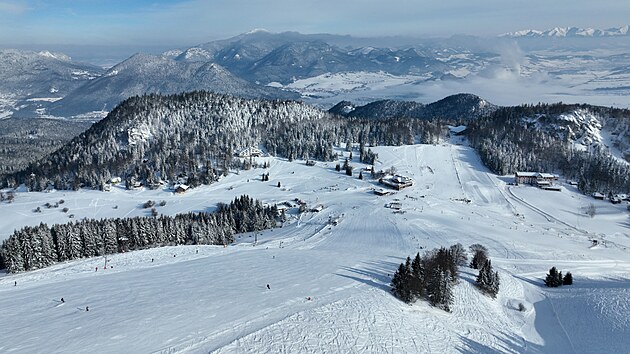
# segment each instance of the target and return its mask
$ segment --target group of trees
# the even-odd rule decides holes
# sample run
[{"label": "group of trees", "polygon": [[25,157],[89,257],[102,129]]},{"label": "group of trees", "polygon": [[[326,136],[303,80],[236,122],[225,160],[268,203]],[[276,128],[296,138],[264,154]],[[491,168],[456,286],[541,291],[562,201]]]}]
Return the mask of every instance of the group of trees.
[{"label": "group of trees", "polygon": [[[383,121],[355,118],[341,118],[299,102],[251,100],[206,92],[192,92],[175,95],[165,96],[155,94],[129,98],[118,106],[107,116],[58,150],[20,172],[12,173],[0,180],[0,186],[14,187],[24,182],[31,190],[41,190],[52,184],[57,189],[75,189],[82,187],[102,188],[112,176],[119,176],[129,184],[140,183],[146,186],[158,186],[163,181],[174,182],[178,175],[186,175],[190,186],[212,183],[231,167],[243,169],[243,161],[235,161],[234,152],[238,149],[251,146],[262,146],[272,155],[282,156],[289,159],[308,158],[329,161],[338,158],[332,147],[349,141],[364,146],[413,144],[418,141],[429,143],[435,142],[445,135],[445,130],[440,123],[413,119],[395,119]],[[375,158],[369,151],[362,153],[367,161]]]},{"label": "group of trees", "polygon": [[485,246],[478,244],[474,244],[469,247],[473,255],[470,265],[471,268],[480,270],[476,279],[476,284],[482,292],[494,298],[498,294],[500,282],[498,272],[494,272],[491,261],[488,257],[488,252]]},{"label": "group of trees", "polygon": [[561,271],[558,271],[554,265],[549,271],[545,278],[544,282],[547,287],[558,287],[564,285],[573,285],[573,280],[571,272],[568,272],[563,276]]},{"label": "group of trees", "polygon": [[366,152],[365,148],[365,144],[361,143],[359,148],[360,156],[360,161],[369,165],[374,165],[375,163],[378,158],[378,154],[374,153],[369,147]]},{"label": "group of trees", "polygon": [[72,223],[54,225],[50,227],[45,224],[33,227],[25,227],[14,232],[12,236],[3,242],[0,251],[0,268],[6,268],[8,272],[17,272],[42,268],[56,263],[74,259],[169,245],[196,244],[205,244],[226,245],[234,241],[234,234],[261,230],[276,227],[277,207],[266,207],[259,201],[244,195],[227,204],[219,204],[214,213],[190,213],[173,216],[118,218],[96,220],[86,219]]},{"label": "group of trees", "polygon": [[[399,267],[393,276],[391,283],[391,290],[394,295],[406,303],[412,303],[419,299],[426,300],[432,305],[450,313],[450,307],[454,301],[453,286],[456,282],[459,274],[458,267],[467,265],[467,253],[463,246],[458,243],[447,248],[443,247],[426,252],[422,257],[418,252],[413,260],[409,257]],[[471,246],[474,256],[470,266],[476,269],[473,265],[482,262],[476,282],[481,291],[494,298],[499,290],[499,274],[493,270],[491,263],[487,256],[487,250],[483,246],[476,244]]]},{"label": "group of trees", "polygon": [[453,292],[452,288],[457,279],[458,273],[457,255],[455,251],[456,244],[448,249],[444,247],[427,252],[422,257],[418,252],[413,260],[408,256],[405,262],[400,264],[399,268],[393,276],[391,284],[393,294],[406,303],[412,303],[419,299],[427,300],[434,306],[446,311],[450,311],[450,306],[453,302]]}]

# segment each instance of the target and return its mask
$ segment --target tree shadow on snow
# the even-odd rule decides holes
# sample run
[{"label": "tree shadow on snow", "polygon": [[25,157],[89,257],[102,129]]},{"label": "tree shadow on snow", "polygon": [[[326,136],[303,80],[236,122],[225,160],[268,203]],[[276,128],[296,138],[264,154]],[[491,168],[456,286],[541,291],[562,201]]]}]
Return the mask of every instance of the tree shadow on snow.
[{"label": "tree shadow on snow", "polygon": [[480,343],[470,338],[460,336],[460,339],[463,345],[456,348],[460,353],[477,353],[481,354],[492,353],[521,353],[525,352],[534,353],[540,353],[544,352],[543,347],[525,340],[523,338],[517,337],[500,331],[500,335],[494,336],[495,342],[499,348],[492,348],[485,344]]},{"label": "tree shadow on snow", "polygon": [[342,270],[351,274],[346,274],[336,273],[338,276],[354,280],[371,286],[380,289],[389,293],[390,291],[390,285],[392,277],[400,263],[384,261],[373,262],[372,260],[368,262],[363,262],[359,267],[342,267]]},{"label": "tree shadow on snow", "polygon": [[513,275],[513,277],[520,280],[536,286],[539,287],[544,286],[544,280],[543,278],[537,279],[532,279],[517,275]]}]

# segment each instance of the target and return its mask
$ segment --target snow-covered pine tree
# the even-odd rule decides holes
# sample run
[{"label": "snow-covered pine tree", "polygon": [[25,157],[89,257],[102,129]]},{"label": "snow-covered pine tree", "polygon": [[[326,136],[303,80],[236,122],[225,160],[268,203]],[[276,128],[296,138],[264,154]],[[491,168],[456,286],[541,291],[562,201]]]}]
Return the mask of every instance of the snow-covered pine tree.
[{"label": "snow-covered pine tree", "polygon": [[114,221],[110,219],[105,219],[102,223],[101,231],[103,240],[104,254],[112,254],[118,252],[118,245],[116,225]]},{"label": "snow-covered pine tree", "polygon": [[547,274],[545,279],[544,282],[547,287],[557,287],[561,285],[562,284],[561,279],[560,277],[559,279],[559,274],[555,266],[550,269],[548,274]]},{"label": "snow-covered pine tree", "polygon": [[410,259],[408,256],[405,263],[401,263],[398,269],[394,275],[391,282],[392,289],[392,293],[401,300],[406,303],[411,303],[413,299],[412,293],[410,287],[410,283],[411,273]]},{"label": "snow-covered pine tree", "polygon": [[450,312],[450,306],[454,300],[452,289],[452,277],[449,270],[442,270],[436,267],[431,270],[431,275],[428,281],[427,288],[427,296],[429,301],[432,305],[445,311]]},{"label": "snow-covered pine tree", "polygon": [[411,293],[414,298],[423,298],[425,295],[425,271],[422,260],[418,252],[411,264],[411,268],[410,287]]},{"label": "snow-covered pine tree", "polygon": [[491,260],[487,259],[482,266],[479,271],[476,281],[478,287],[485,293],[493,298],[495,298],[499,290],[499,279],[498,272],[494,271],[490,261]]}]

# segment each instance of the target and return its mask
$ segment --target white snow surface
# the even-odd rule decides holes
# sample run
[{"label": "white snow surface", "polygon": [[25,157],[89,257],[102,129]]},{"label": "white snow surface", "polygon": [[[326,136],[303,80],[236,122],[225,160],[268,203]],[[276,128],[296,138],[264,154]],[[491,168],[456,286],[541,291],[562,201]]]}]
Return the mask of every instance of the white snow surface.
[{"label": "white snow surface", "polygon": [[[116,186],[109,192],[90,191],[38,193],[18,192],[13,203],[0,203],[0,240],[9,236],[13,229],[28,225],[70,221],[68,214],[75,214],[75,219],[149,215],[140,205],[149,199],[168,203],[157,211],[166,214],[212,210],[217,202],[226,202],[244,193],[270,204],[300,198],[310,205],[324,204],[322,212],[298,215],[295,209],[289,210],[290,219],[282,228],[241,236],[231,246],[171,246],[108,256],[109,269],[103,270],[104,258],[81,259],[26,273],[0,276],[0,352],[11,353],[209,353],[451,353],[455,352],[562,353],[610,353],[627,351],[630,326],[630,263],[627,206],[592,200],[567,185],[559,192],[544,191],[533,187],[508,185],[512,177],[492,175],[483,167],[474,151],[465,145],[442,144],[371,148],[380,155],[375,169],[394,168],[417,181],[414,186],[383,198],[371,193],[378,185],[368,178],[361,180],[334,171],[335,161],[308,167],[302,162],[269,157],[271,181],[260,182],[261,169],[231,174],[214,184],[176,195],[166,189],[126,191]],[[475,271],[462,267],[452,314],[438,310],[421,301],[407,306],[388,293],[391,275],[407,255],[459,242],[485,244],[500,275],[501,287],[497,300],[484,296],[474,287]],[[542,279],[551,266],[573,273],[575,285],[552,289],[542,286]],[[56,208],[42,208],[42,213],[32,213],[37,206],[62,200],[69,209],[67,214]],[[402,205],[402,215],[383,206],[398,199]],[[597,207],[593,219],[583,212],[591,202]],[[335,226],[328,223],[330,217],[340,220]],[[355,158],[354,167],[364,167]],[[520,302],[527,310],[517,311]]]}]

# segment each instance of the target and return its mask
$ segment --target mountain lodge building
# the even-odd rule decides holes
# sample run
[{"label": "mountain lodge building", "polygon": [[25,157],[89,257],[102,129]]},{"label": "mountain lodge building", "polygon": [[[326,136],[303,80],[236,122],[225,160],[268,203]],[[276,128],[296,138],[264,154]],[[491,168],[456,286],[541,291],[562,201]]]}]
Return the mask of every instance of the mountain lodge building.
[{"label": "mountain lodge building", "polygon": [[519,172],[521,171],[515,173],[515,184],[519,185],[520,184],[525,184],[536,185],[542,187],[547,186],[551,186],[554,181],[558,180],[558,176],[549,173],[531,172]]}]

